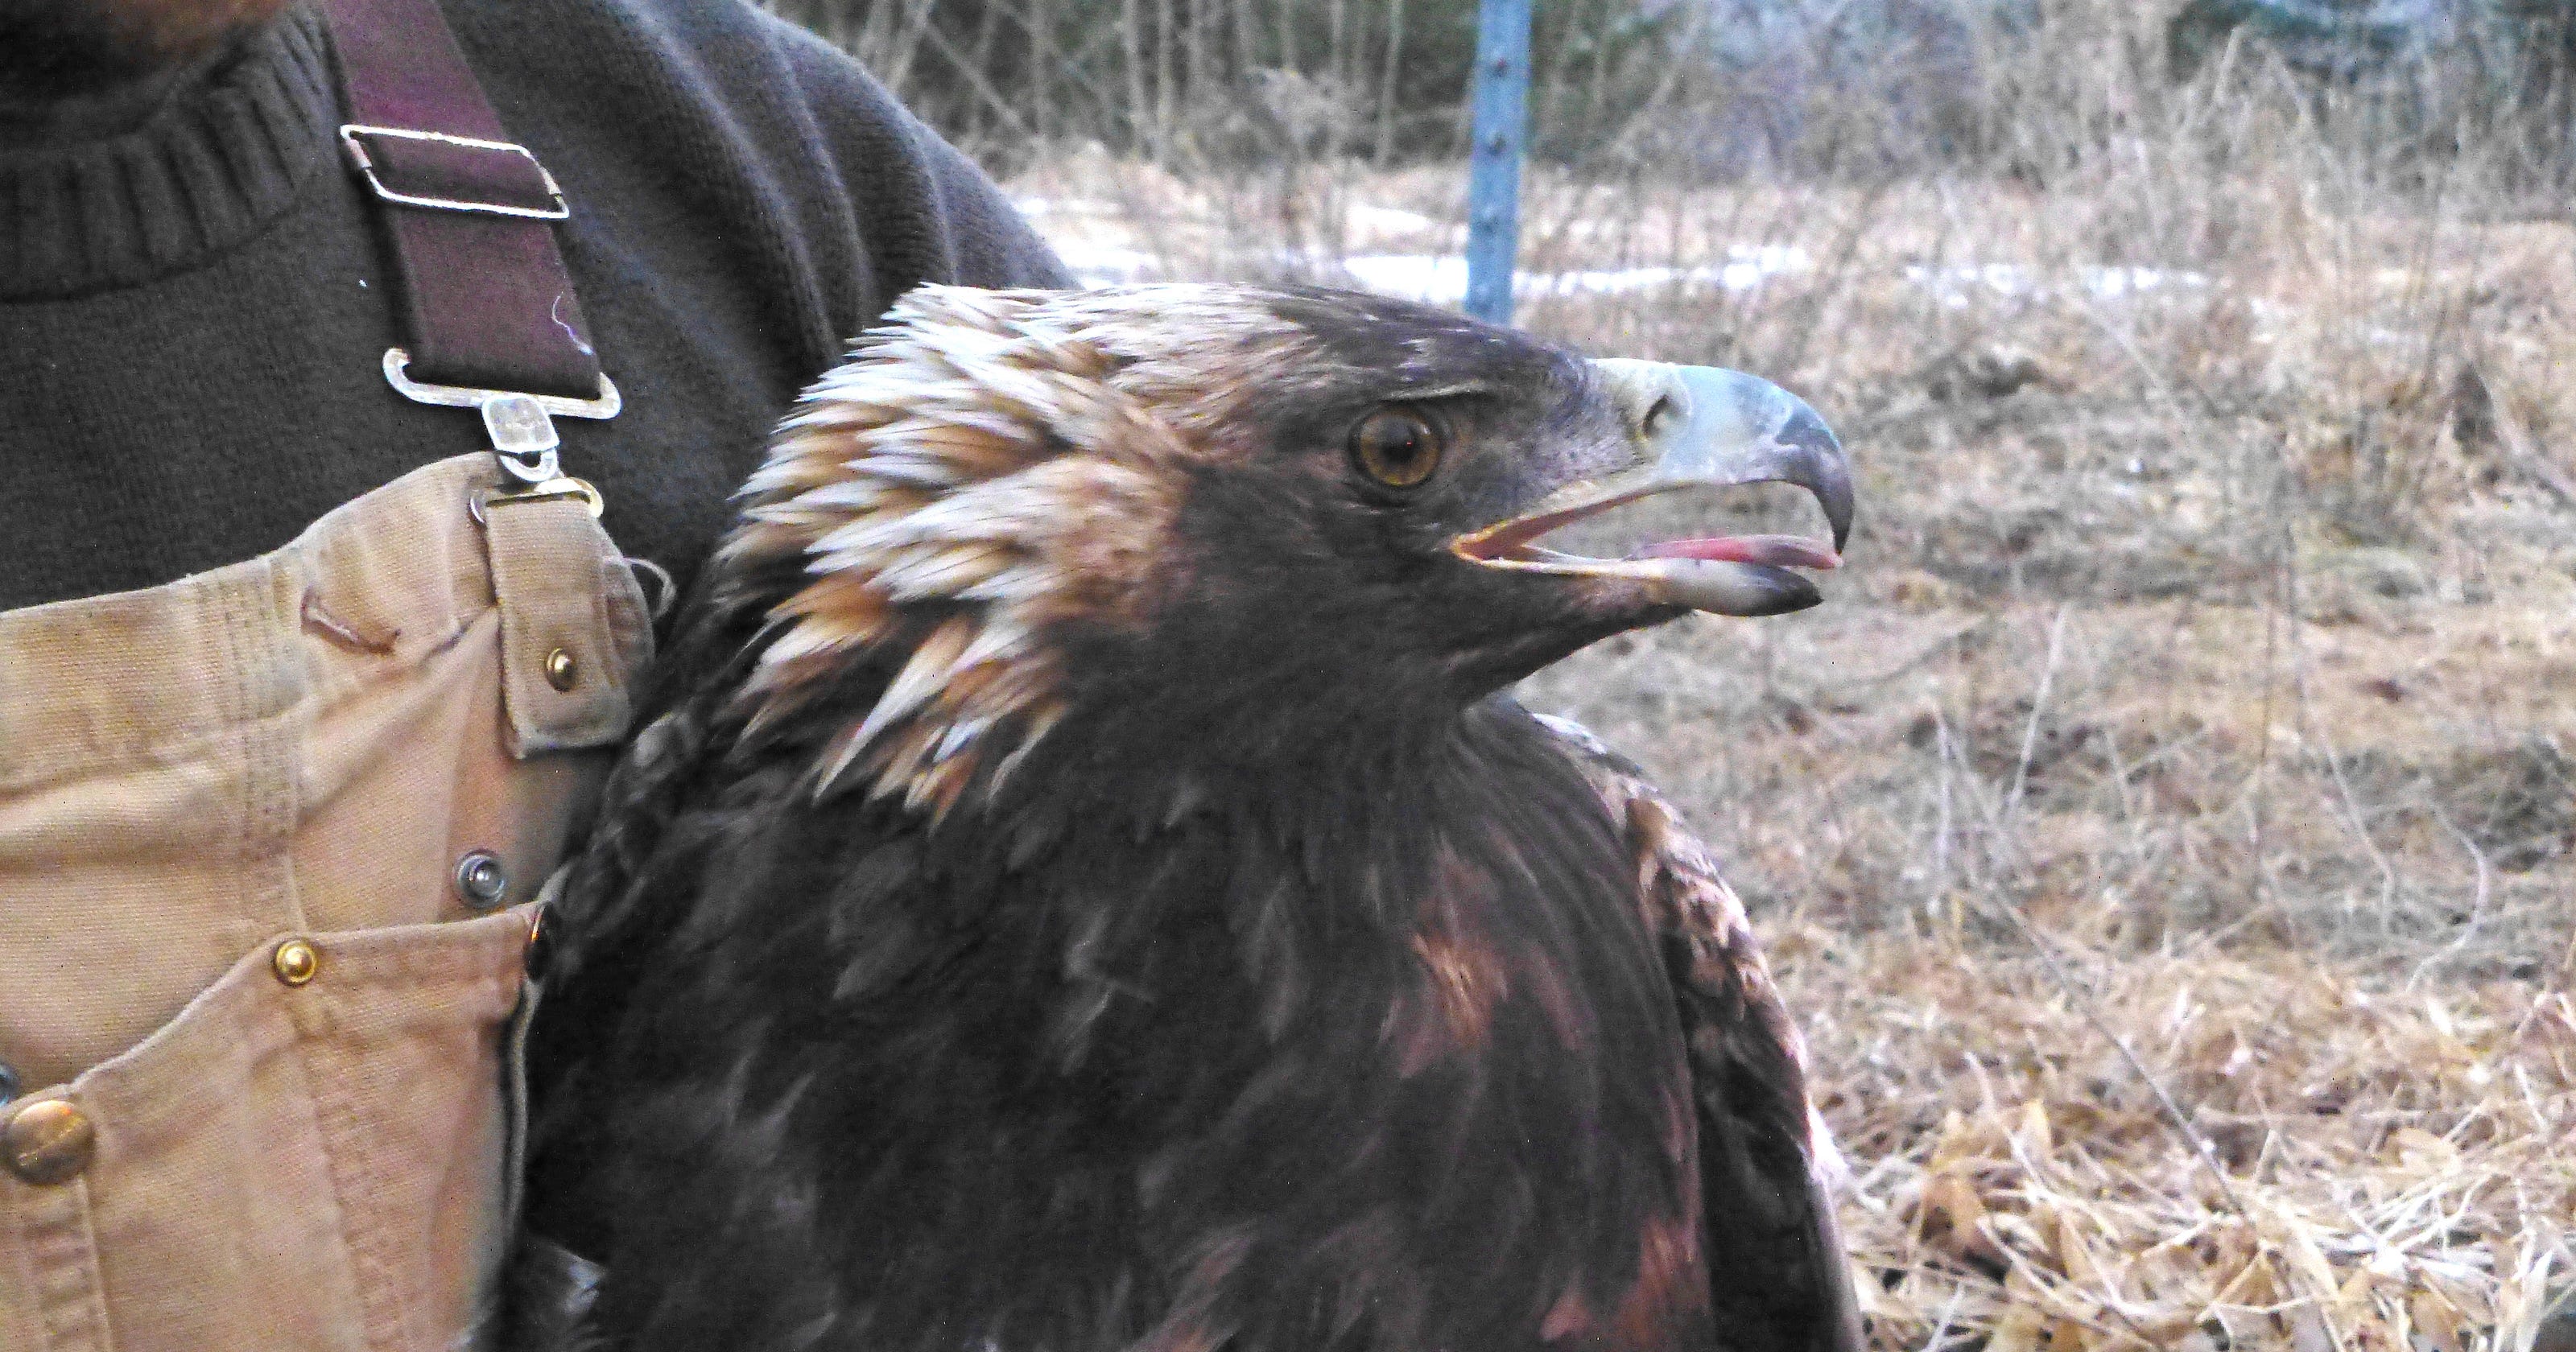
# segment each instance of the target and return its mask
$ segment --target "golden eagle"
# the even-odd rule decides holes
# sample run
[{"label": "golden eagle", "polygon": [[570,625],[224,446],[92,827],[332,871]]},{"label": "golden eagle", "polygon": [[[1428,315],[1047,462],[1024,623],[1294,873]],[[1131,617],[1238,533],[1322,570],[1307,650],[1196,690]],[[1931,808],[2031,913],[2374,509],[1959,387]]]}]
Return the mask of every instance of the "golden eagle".
[{"label": "golden eagle", "polygon": [[[1595,361],[1442,311],[1337,290],[1167,286],[1084,293],[916,291],[787,420],[693,599],[591,840],[554,906],[531,1071],[540,1088],[529,1224],[605,1267],[580,1338],[625,1349],[867,1349],[871,1352],[1512,1352],[1517,1349],[1852,1349],[1860,1336],[1793,1031],[1733,895],[1637,773],[1498,692],[1598,638],[1689,613],[1774,614],[1818,599],[1796,567],[1832,567],[1853,512],[1848,465],[1816,414],[1772,385],[1716,369]],[[1760,480],[1803,484],[1824,506],[1835,548],[1782,537],[1680,540],[1601,560],[1539,546],[1554,527],[1675,486]]]}]

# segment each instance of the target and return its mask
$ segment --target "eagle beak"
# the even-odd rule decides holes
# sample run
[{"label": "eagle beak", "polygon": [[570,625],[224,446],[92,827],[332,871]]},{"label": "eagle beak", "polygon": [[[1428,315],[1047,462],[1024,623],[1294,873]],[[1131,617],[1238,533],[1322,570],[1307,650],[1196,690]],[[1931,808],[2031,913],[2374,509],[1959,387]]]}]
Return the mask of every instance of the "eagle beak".
[{"label": "eagle beak", "polygon": [[[1606,473],[1558,488],[1528,512],[1458,537],[1450,547],[1461,557],[1485,567],[1550,574],[1625,579],[1642,584],[1657,600],[1711,613],[1744,616],[1776,614],[1806,608],[1822,600],[1814,584],[1790,568],[1836,568],[1855,513],[1850,466],[1838,440],[1811,406],[1774,384],[1735,371],[1630,360],[1600,360],[1592,370],[1629,429],[1629,458]],[[1731,486],[1759,482],[1785,482],[1805,488],[1819,501],[1831,532],[1832,547],[1794,537],[1766,536],[1676,540],[1646,545],[1623,560],[1585,558],[1536,547],[1539,536],[1613,507],[1677,489]]]}]

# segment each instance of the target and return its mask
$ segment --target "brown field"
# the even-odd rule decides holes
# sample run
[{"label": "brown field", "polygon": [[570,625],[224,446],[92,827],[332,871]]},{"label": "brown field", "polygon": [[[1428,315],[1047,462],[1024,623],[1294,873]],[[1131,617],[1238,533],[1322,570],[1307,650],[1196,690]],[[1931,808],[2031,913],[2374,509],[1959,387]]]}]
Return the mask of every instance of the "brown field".
[{"label": "brown field", "polygon": [[[1525,300],[1521,322],[1591,352],[1740,365],[1804,392],[1846,436],[1863,474],[1861,527],[1824,608],[1772,622],[1696,620],[1605,644],[1530,681],[1527,702],[1579,718],[1648,765],[1728,858],[1809,1034],[1821,1100],[1852,1163],[1846,1209],[1878,1347],[2525,1351],[2576,1261],[2576,461],[2576,233],[2450,182],[2406,192],[2249,113],[2227,152],[2177,137],[2086,160],[2043,193],[2005,176],[1890,175],[1882,183],[1590,184],[1540,172],[1527,209],[1525,269],[1678,269]],[[1074,261],[1126,277],[1386,277],[1375,257],[1457,251],[1457,173],[1321,163],[1192,176],[1092,152],[1010,184]]]},{"label": "brown field", "polygon": [[[1577,717],[1648,765],[1730,863],[1808,1035],[1819,1098],[1851,1163],[1844,1212],[1878,1348],[2502,1352],[2576,1350],[2576,1305],[2546,1313],[2576,1276],[2576,389],[2576,243],[2564,202],[2575,73],[2441,52],[2338,78],[2243,40],[2189,70],[2167,61],[2172,0],[2032,0],[2033,22],[1856,68],[1819,46],[1733,76],[1641,46],[1538,51],[1537,141],[1555,148],[1525,200],[1521,323],[1592,353],[1719,363],[1759,372],[1806,394],[1844,434],[1863,473],[1861,527],[1823,608],[1771,622],[1688,621],[1602,645],[1527,683],[1528,703]],[[1124,7],[1117,41],[1071,33],[1049,0],[986,0],[974,53],[1017,34],[1071,61],[1056,100],[913,63],[941,29],[884,19],[845,39],[997,165],[1042,230],[1093,278],[1276,279],[1459,288],[1416,261],[1460,250],[1463,169],[1404,163],[1402,8],[1259,0]],[[1713,128],[1791,127],[1750,156]],[[1762,517],[1812,508],[1754,498],[1724,510]]]}]

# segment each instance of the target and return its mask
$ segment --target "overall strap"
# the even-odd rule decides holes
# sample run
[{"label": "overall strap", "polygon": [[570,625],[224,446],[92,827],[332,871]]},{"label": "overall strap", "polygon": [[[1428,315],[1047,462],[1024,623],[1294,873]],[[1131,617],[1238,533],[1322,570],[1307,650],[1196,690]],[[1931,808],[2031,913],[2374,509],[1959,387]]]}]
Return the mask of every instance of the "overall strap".
[{"label": "overall strap", "polygon": [[602,370],[553,231],[570,211],[556,181],[527,148],[509,139],[434,0],[323,0],[349,121],[339,131],[351,163],[380,208],[396,274],[403,345],[384,354],[383,371],[397,390],[420,402],[479,408],[504,467],[528,488],[597,498],[587,485],[560,477],[551,415],[605,418],[618,412],[619,395]]},{"label": "overall strap", "polygon": [[596,521],[604,506],[595,487],[561,472],[553,416],[613,417],[621,396],[600,365],[553,230],[570,212],[558,184],[526,147],[510,141],[434,0],[322,0],[349,121],[339,129],[352,166],[377,203],[398,284],[401,345],[383,354],[383,373],[397,391],[418,402],[478,409],[506,480],[474,490],[466,505],[483,528],[501,620],[501,673],[510,749],[519,756],[614,745],[630,718],[629,683],[652,638],[630,570],[620,565]]}]

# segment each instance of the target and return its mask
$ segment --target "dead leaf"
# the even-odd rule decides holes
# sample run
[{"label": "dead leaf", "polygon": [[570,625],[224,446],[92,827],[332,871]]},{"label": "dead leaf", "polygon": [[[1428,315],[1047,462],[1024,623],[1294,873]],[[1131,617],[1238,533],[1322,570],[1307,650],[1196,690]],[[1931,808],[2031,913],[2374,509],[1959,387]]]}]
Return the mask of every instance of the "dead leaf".
[{"label": "dead leaf", "polygon": [[2024,1150],[2034,1162],[2047,1159],[2053,1154],[2053,1137],[2048,1113],[2045,1104],[2038,1100],[2030,1100],[2023,1105],[2016,1135]]},{"label": "dead leaf", "polygon": [[1920,1223],[1921,1238],[1940,1252],[1992,1277],[2001,1278],[2012,1268],[2009,1258],[1983,1226],[1989,1212],[1971,1182],[1956,1174],[1944,1173],[1935,1175],[1925,1186]]},{"label": "dead leaf", "polygon": [[2418,1337],[2428,1344],[2428,1352],[2462,1352],[2460,1319],[2457,1312],[2439,1293],[2429,1289],[2420,1289],[2410,1294],[2408,1308]]},{"label": "dead leaf", "polygon": [[2075,1216],[2061,1209],[2055,1217],[2054,1248],[2060,1270],[2073,1282],[2089,1291],[2116,1294],[2105,1279]]},{"label": "dead leaf", "polygon": [[2042,1336],[2042,1320],[2038,1312],[2026,1306],[2016,1306],[2006,1310],[1997,1322],[1992,1336],[1987,1344],[1986,1352],[2037,1352]]}]

